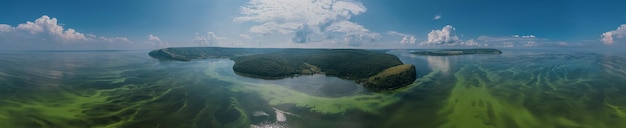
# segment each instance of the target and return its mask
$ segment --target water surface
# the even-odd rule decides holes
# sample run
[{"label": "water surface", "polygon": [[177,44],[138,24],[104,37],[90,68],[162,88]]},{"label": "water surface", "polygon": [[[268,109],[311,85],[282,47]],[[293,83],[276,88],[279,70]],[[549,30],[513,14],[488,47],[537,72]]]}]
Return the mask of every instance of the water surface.
[{"label": "water surface", "polygon": [[233,61],[224,59],[209,59],[186,62],[174,61],[158,61],[147,56],[147,51],[89,51],[67,52],[52,51],[28,52],[0,52],[0,127],[252,127],[280,126],[285,127],[443,127],[447,128],[534,127],[580,127],[626,127],[626,53],[610,51],[538,50],[504,50],[502,55],[420,56],[408,54],[411,50],[393,50],[389,52],[398,56],[405,63],[415,64],[420,78],[412,85],[393,92],[377,93],[369,92],[354,82],[321,75],[305,76],[275,80],[254,79],[236,75],[232,70]]}]

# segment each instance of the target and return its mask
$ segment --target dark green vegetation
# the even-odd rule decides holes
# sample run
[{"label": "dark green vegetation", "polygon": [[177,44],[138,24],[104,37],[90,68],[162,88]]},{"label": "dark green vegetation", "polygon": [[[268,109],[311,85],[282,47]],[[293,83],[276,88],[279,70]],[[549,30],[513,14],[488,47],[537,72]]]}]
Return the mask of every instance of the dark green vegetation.
[{"label": "dark green vegetation", "polygon": [[412,52],[412,54],[421,55],[436,56],[440,56],[459,55],[478,54],[500,54],[503,52],[497,49],[490,49],[486,48],[488,49],[451,49],[431,50],[427,50]]},{"label": "dark green vegetation", "polygon": [[253,48],[232,48],[210,47],[177,47],[175,48],[167,48],[156,50],[149,52],[149,55],[152,57],[163,60],[176,60],[187,61],[195,59],[219,58],[231,58],[237,56],[265,53],[274,52],[284,50],[282,49],[273,49],[269,48],[265,49]]},{"label": "dark green vegetation", "polygon": [[407,85],[413,83],[416,78],[417,75],[415,71],[416,70],[414,65],[408,64],[403,64],[405,65],[400,65],[389,68],[382,71],[377,74],[366,79],[363,85],[367,88],[369,89],[380,90],[391,90],[396,89],[401,87],[403,86],[396,86],[399,85]]},{"label": "dark green vegetation", "polygon": [[[253,49],[221,48],[209,47],[207,48],[169,48],[152,51],[148,54],[156,58],[169,58],[179,60],[184,60],[210,58],[230,58],[235,61],[233,69],[238,74],[257,78],[272,79],[277,79],[299,75],[316,74],[324,74],[350,80],[356,81],[360,83],[367,83],[367,88],[373,91],[394,89],[411,84],[416,78],[415,69],[409,70],[405,73],[395,75],[394,79],[368,79],[386,69],[403,64],[396,56],[382,52],[374,51],[351,49]],[[371,82],[377,80],[383,80],[386,82]],[[406,76],[397,76],[399,75],[408,75]]]},{"label": "dark green vegetation", "polygon": [[[308,50],[301,49],[297,50],[286,50],[278,52],[245,56],[238,57],[234,58],[235,64],[233,68],[236,72],[263,76],[280,77],[288,77],[299,74],[321,73],[314,69],[318,68],[327,75],[352,80],[362,79],[373,75],[387,68],[403,64],[398,58],[393,55],[377,52],[372,52],[365,50],[347,50],[342,49],[334,50]],[[276,73],[281,75],[272,75]]]}]

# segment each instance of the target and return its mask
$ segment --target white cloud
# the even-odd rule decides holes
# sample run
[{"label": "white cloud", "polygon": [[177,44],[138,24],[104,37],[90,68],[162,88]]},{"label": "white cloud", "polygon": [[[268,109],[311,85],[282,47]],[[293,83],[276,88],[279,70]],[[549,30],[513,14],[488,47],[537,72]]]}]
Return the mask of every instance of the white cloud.
[{"label": "white cloud", "polygon": [[526,41],[539,40],[541,39],[537,39],[534,35],[524,36],[514,35],[510,37],[502,37],[484,36],[480,36],[479,35],[478,40],[489,42],[503,42],[520,41]]},{"label": "white cloud", "polygon": [[529,41],[523,46],[530,47],[536,47],[537,45],[535,41]]},{"label": "white cloud", "polygon": [[8,32],[13,30],[13,29],[10,25],[4,24],[0,24],[0,32]]},{"label": "white cloud", "polygon": [[455,28],[450,25],[446,25],[440,30],[432,30],[428,35],[428,40],[424,42],[421,43],[421,45],[454,45],[460,42],[461,41],[458,36],[456,36],[455,32]]},{"label": "white cloud", "polygon": [[514,36],[504,37],[480,36],[476,39],[486,44],[492,44],[489,46],[500,47],[535,47],[540,45],[536,42],[547,42],[547,40],[546,39],[538,38],[534,35],[512,35]]},{"label": "white cloud", "polygon": [[604,44],[609,45],[613,44],[615,40],[616,39],[620,39],[626,36],[626,24],[623,24],[615,30],[606,32],[602,34],[602,38],[601,40]]},{"label": "white cloud", "polygon": [[226,39],[228,38],[218,36],[213,32],[207,32],[206,35],[201,34],[197,33],[193,40],[193,42],[197,44],[199,46],[222,46],[221,41]]},{"label": "white cloud", "polygon": [[148,41],[162,42],[159,37],[155,36],[151,34],[146,37],[148,37]]},{"label": "white cloud", "polygon": [[433,30],[429,33],[428,34],[428,40],[421,42],[420,45],[425,46],[446,46],[467,47],[477,47],[488,46],[488,44],[485,44],[480,41],[479,41],[472,39],[465,41],[462,40],[456,35],[454,27],[450,25],[446,25],[440,30]]},{"label": "white cloud", "polygon": [[602,39],[601,39],[603,43],[608,45],[613,44],[614,41],[613,36],[613,32],[611,31],[607,32],[606,32],[602,34]]},{"label": "white cloud", "polygon": [[247,39],[252,39],[252,36],[251,36],[247,34],[240,34],[240,36],[239,34],[240,38]]},{"label": "white cloud", "polygon": [[80,41],[87,41],[87,39],[84,34],[77,32],[73,29],[69,28],[66,30],[61,26],[57,23],[57,19],[55,18],[51,18],[48,16],[44,15],[33,22],[28,21],[24,24],[20,24],[15,28],[18,30],[26,31],[30,33],[31,34],[37,34],[41,33],[50,34],[51,37],[64,43]]},{"label": "white cloud", "polygon": [[418,40],[412,35],[406,34],[394,31],[390,31],[386,33],[389,35],[396,36],[398,36],[402,37],[400,41],[401,44],[413,44]]},{"label": "white cloud", "polygon": [[436,20],[438,20],[442,18],[442,15],[435,15],[433,19]]},{"label": "white cloud", "polygon": [[339,21],[341,22],[336,22],[332,24],[326,28],[326,32],[327,34],[338,33],[342,33],[344,38],[343,42],[350,46],[359,46],[365,43],[373,42],[379,38],[381,34],[371,32],[367,29],[360,25],[347,21]]},{"label": "white cloud", "polygon": [[357,15],[366,11],[366,8],[360,3],[351,1],[333,0],[314,0],[316,1],[308,0],[250,0],[247,6],[243,6],[240,11],[243,16],[234,18],[234,21],[246,22],[250,21],[264,23],[272,23],[285,24],[297,22],[299,23],[316,24],[326,23],[329,20],[347,20],[353,15]]},{"label": "white cloud", "polygon": [[411,36],[411,35],[399,32],[395,31],[388,31],[387,34],[397,36]]},{"label": "white cloud", "polygon": [[[515,47],[515,43],[514,45],[513,42],[505,42],[500,45],[498,46],[500,47],[510,47],[508,48],[512,47]],[[495,45],[497,46],[499,45]]]},{"label": "white cloud", "polygon": [[517,35],[513,35],[513,37],[518,38],[535,38],[535,36],[533,35],[522,35],[524,36]]},{"label": "white cloud", "polygon": [[487,46],[483,44],[482,44],[477,41],[473,40],[475,39],[471,39],[466,41],[460,42],[460,44],[458,45],[465,46],[474,46],[472,47]]},{"label": "white cloud", "polygon": [[97,40],[100,40],[104,42],[111,43],[131,43],[133,42],[128,39],[129,38],[123,37],[97,37]]},{"label": "white cloud", "polygon": [[277,34],[292,35],[291,42],[300,43],[304,43],[332,39],[326,37],[344,37],[343,40],[339,39],[334,41],[341,41],[345,44],[354,46],[373,41],[378,39],[379,34],[372,32],[360,25],[348,20],[354,15],[359,15],[367,10],[363,4],[352,0],[250,0],[246,5],[241,7],[240,12],[242,15],[233,19],[236,22],[252,22],[258,24],[249,28],[249,32],[260,34],[265,36]]},{"label": "white cloud", "polygon": [[149,43],[148,44],[162,48],[166,47],[168,46],[168,42],[160,39],[158,36],[155,36],[151,34],[147,36],[147,41],[145,41],[145,43]]},{"label": "white cloud", "polygon": [[402,44],[413,44],[415,43],[417,39],[413,36],[405,36],[405,38],[404,36],[400,42]]},{"label": "white cloud", "polygon": [[374,36],[361,34],[346,34],[348,35],[344,35],[344,40],[343,38],[344,43],[345,43],[349,46],[360,46],[366,43],[373,42],[378,39],[376,38],[378,37]]},{"label": "white cloud", "polygon": [[30,21],[20,24],[15,27],[7,24],[0,24],[0,44],[4,44],[0,49],[118,49],[141,48],[146,48],[146,46],[142,44],[133,44],[130,40],[125,37],[109,37],[97,36],[93,34],[84,34],[71,28],[65,28],[58,23],[58,19],[44,15],[32,22]]},{"label": "white cloud", "polygon": [[123,37],[97,37],[100,39],[111,43],[116,42],[123,42],[130,43],[133,42],[128,39],[129,38]]}]

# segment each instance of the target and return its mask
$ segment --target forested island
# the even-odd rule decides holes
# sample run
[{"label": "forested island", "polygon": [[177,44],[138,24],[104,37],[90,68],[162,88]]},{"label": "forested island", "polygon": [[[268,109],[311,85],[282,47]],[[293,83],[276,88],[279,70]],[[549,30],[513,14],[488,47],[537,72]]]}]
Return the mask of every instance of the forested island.
[{"label": "forested island", "polygon": [[232,58],[236,56],[241,56],[257,54],[263,53],[276,52],[284,50],[285,49],[261,48],[234,48],[212,47],[176,47],[172,48],[165,48],[148,52],[151,57],[163,60],[174,60],[189,61],[195,59],[221,58]]},{"label": "forested island", "polygon": [[483,49],[451,49],[431,50],[424,50],[420,51],[412,52],[412,54],[420,55],[435,56],[442,56],[459,55],[478,54],[500,54],[503,52],[497,49],[485,48]]},{"label": "forested island", "polygon": [[151,57],[163,60],[178,60],[187,61],[195,59],[218,58],[226,58],[234,60],[233,70],[240,75],[257,78],[268,79],[278,79],[302,75],[319,74],[323,74],[353,81],[362,84],[368,89],[372,91],[393,90],[413,83],[416,78],[415,65],[403,64],[398,57],[379,51],[373,51],[357,49],[269,49],[247,48],[230,48],[208,47],[195,47],[193,48],[168,48],[151,51],[149,54]]}]

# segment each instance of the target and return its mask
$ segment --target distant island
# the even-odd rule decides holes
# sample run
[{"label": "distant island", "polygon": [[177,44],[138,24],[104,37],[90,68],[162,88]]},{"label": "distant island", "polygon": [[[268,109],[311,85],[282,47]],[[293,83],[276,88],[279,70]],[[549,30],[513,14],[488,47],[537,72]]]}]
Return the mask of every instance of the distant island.
[{"label": "distant island", "polygon": [[410,64],[403,64],[398,57],[379,51],[373,51],[357,49],[271,49],[249,48],[230,48],[208,47],[194,47],[192,48],[168,48],[151,51],[149,55],[154,58],[165,60],[178,60],[187,61],[195,59],[218,58],[228,58],[234,60],[233,70],[239,75],[257,78],[268,79],[280,79],[288,77],[293,77],[301,75],[323,74],[353,81],[364,85],[367,89],[372,91],[393,90],[410,84],[414,82],[416,78],[416,73],[415,66]]},{"label": "distant island", "polygon": [[432,50],[428,50],[412,52],[412,54],[420,55],[435,56],[442,56],[459,55],[478,54],[500,54],[503,52],[497,49],[484,48],[486,49],[450,49]]},{"label": "distant island", "polygon": [[220,58],[232,58],[236,56],[241,56],[257,54],[265,53],[276,52],[284,50],[284,49],[260,48],[233,48],[211,47],[177,47],[173,48],[165,48],[148,52],[151,57],[163,60],[173,60],[188,61],[196,59]]}]

